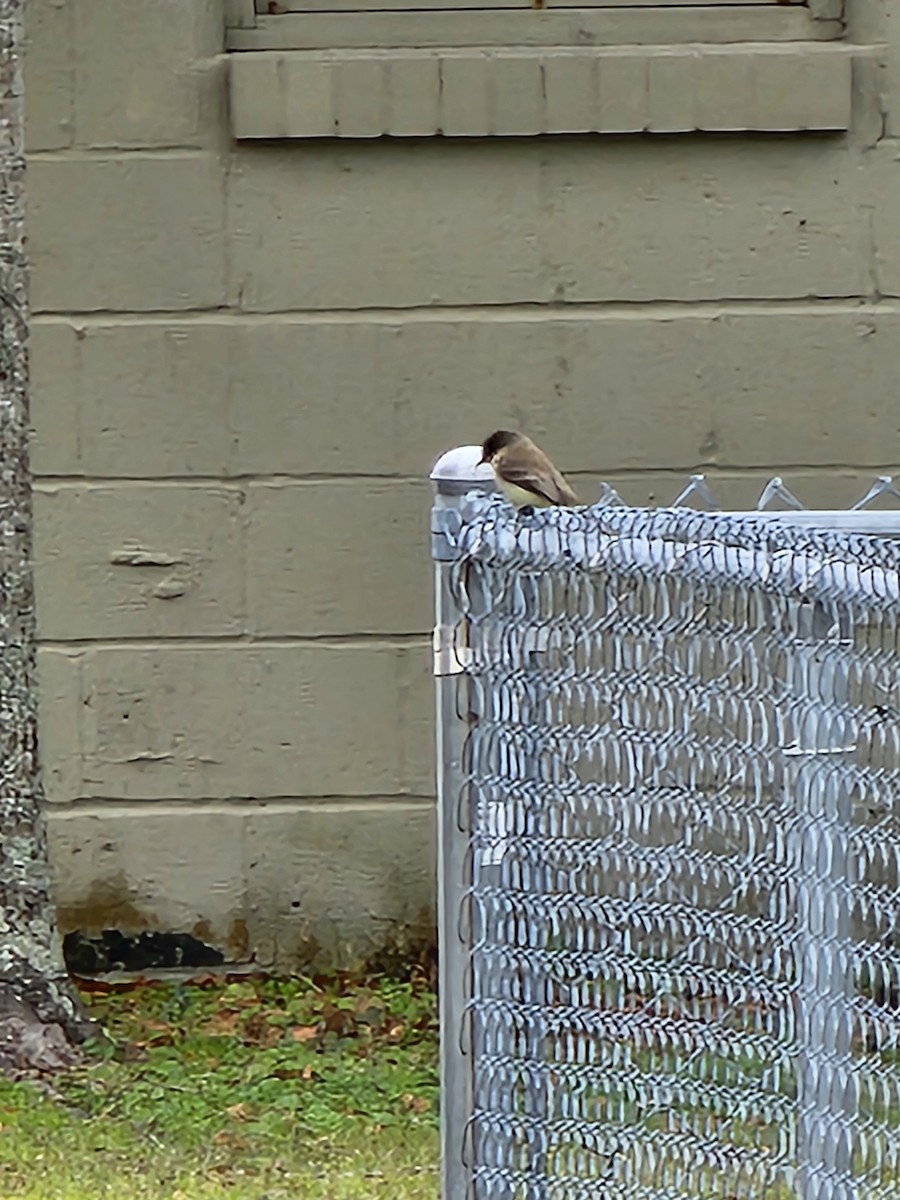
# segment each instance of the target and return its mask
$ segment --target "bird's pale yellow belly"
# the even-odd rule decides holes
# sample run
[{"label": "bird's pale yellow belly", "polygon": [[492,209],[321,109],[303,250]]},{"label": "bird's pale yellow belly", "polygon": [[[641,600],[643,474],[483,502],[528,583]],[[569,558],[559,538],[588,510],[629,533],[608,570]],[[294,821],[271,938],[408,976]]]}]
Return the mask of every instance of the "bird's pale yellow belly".
[{"label": "bird's pale yellow belly", "polygon": [[497,477],[498,487],[510,502],[517,507],[532,506],[537,508],[552,507],[551,503],[545,498],[502,479]]}]

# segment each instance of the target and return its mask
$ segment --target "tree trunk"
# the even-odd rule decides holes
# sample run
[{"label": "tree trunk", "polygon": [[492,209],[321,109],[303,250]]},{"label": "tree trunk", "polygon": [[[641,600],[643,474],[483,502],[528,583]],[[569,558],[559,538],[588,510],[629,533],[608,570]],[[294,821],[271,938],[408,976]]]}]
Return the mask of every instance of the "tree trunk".
[{"label": "tree trunk", "polygon": [[24,99],[21,55],[24,0],[0,0],[0,1069],[12,1073],[56,1069],[73,1060],[73,1046],[84,1039],[89,1026],[65,967],[52,903],[37,752],[37,707],[35,685],[35,621],[32,564],[32,509],[28,446],[28,305],[24,223],[25,213]]}]

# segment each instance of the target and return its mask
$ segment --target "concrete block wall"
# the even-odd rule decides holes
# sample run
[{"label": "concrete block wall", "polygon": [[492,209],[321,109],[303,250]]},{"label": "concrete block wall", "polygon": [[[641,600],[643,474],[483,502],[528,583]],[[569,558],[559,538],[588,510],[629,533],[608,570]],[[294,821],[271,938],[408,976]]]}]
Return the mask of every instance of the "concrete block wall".
[{"label": "concrete block wall", "polygon": [[520,425],[545,443],[588,499],[604,477],[634,502],[671,500],[689,472],[705,469],[726,501],[746,505],[769,475],[780,472],[809,503],[848,503],[875,474],[900,470],[900,140],[900,1],[847,0],[859,44],[853,130],[848,136],[709,136],[234,143],[229,140],[221,0],[29,0],[27,65],[37,545],[42,742],[61,920],[65,930],[187,933],[231,959],[291,969],[309,961],[357,961],[431,935],[434,885],[430,562],[426,473],[438,452],[504,424]]}]

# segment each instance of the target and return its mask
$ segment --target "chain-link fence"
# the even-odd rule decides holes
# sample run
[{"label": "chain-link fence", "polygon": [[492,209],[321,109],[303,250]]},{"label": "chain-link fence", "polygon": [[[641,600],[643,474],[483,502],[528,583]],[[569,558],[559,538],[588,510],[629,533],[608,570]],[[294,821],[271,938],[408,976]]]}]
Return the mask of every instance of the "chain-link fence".
[{"label": "chain-link fence", "polygon": [[798,514],[795,519],[604,507],[522,514],[495,498],[471,494],[469,482],[440,481],[433,520],[438,596],[436,663],[438,682],[445,1200],[900,1200],[900,542],[857,530],[900,531],[900,513]]}]

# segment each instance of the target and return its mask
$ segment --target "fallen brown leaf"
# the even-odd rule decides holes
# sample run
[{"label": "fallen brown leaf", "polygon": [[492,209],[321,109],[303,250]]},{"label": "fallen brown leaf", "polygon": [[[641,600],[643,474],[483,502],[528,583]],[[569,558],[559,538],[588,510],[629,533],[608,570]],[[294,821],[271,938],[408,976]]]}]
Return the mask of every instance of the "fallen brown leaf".
[{"label": "fallen brown leaf", "polygon": [[[212,1139],[214,1144],[226,1147],[230,1150],[237,1152],[245,1150],[248,1144],[246,1139],[237,1133],[225,1131],[219,1131]],[[224,1172],[233,1170],[231,1164],[225,1163],[218,1163],[211,1166],[210,1170],[217,1172]]]},{"label": "fallen brown leaf", "polygon": [[79,990],[91,994],[100,995],[135,991],[150,988],[159,987],[161,981],[156,979],[149,979],[141,975],[137,975],[126,980],[109,981],[89,976],[75,976],[74,980]]},{"label": "fallen brown leaf", "polygon": [[207,987],[220,986],[222,982],[222,976],[210,972],[206,972],[193,976],[186,981],[188,986],[195,986],[203,988]]},{"label": "fallen brown leaf", "polygon": [[200,1032],[208,1036],[221,1036],[235,1034],[240,1017],[239,1012],[226,1010],[214,1016],[200,1028]]},{"label": "fallen brown leaf", "polygon": [[152,1020],[148,1020],[143,1023],[144,1037],[135,1040],[134,1045],[141,1049],[155,1046],[172,1045],[176,1038],[177,1029],[168,1023]]},{"label": "fallen brown leaf", "polygon": [[272,1070],[271,1076],[283,1081],[294,1080],[299,1080],[308,1081],[318,1078],[315,1074],[313,1066],[309,1064],[301,1068],[279,1067]]},{"label": "fallen brown leaf", "polygon": [[322,1023],[326,1032],[334,1033],[339,1037],[345,1036],[355,1029],[355,1016],[353,1012],[340,1008],[328,1003],[323,1006],[323,1012]]},{"label": "fallen brown leaf", "polygon": [[[271,1029],[268,1023],[266,1012],[256,1012],[247,1019],[244,1026],[244,1042],[265,1042],[271,1035]],[[279,1031],[275,1032],[275,1037],[279,1037]]]},{"label": "fallen brown leaf", "polygon": [[303,1026],[295,1027],[292,1031],[292,1036],[295,1041],[301,1043],[305,1043],[316,1039],[319,1035],[319,1029],[317,1025],[312,1025],[308,1026]]}]

